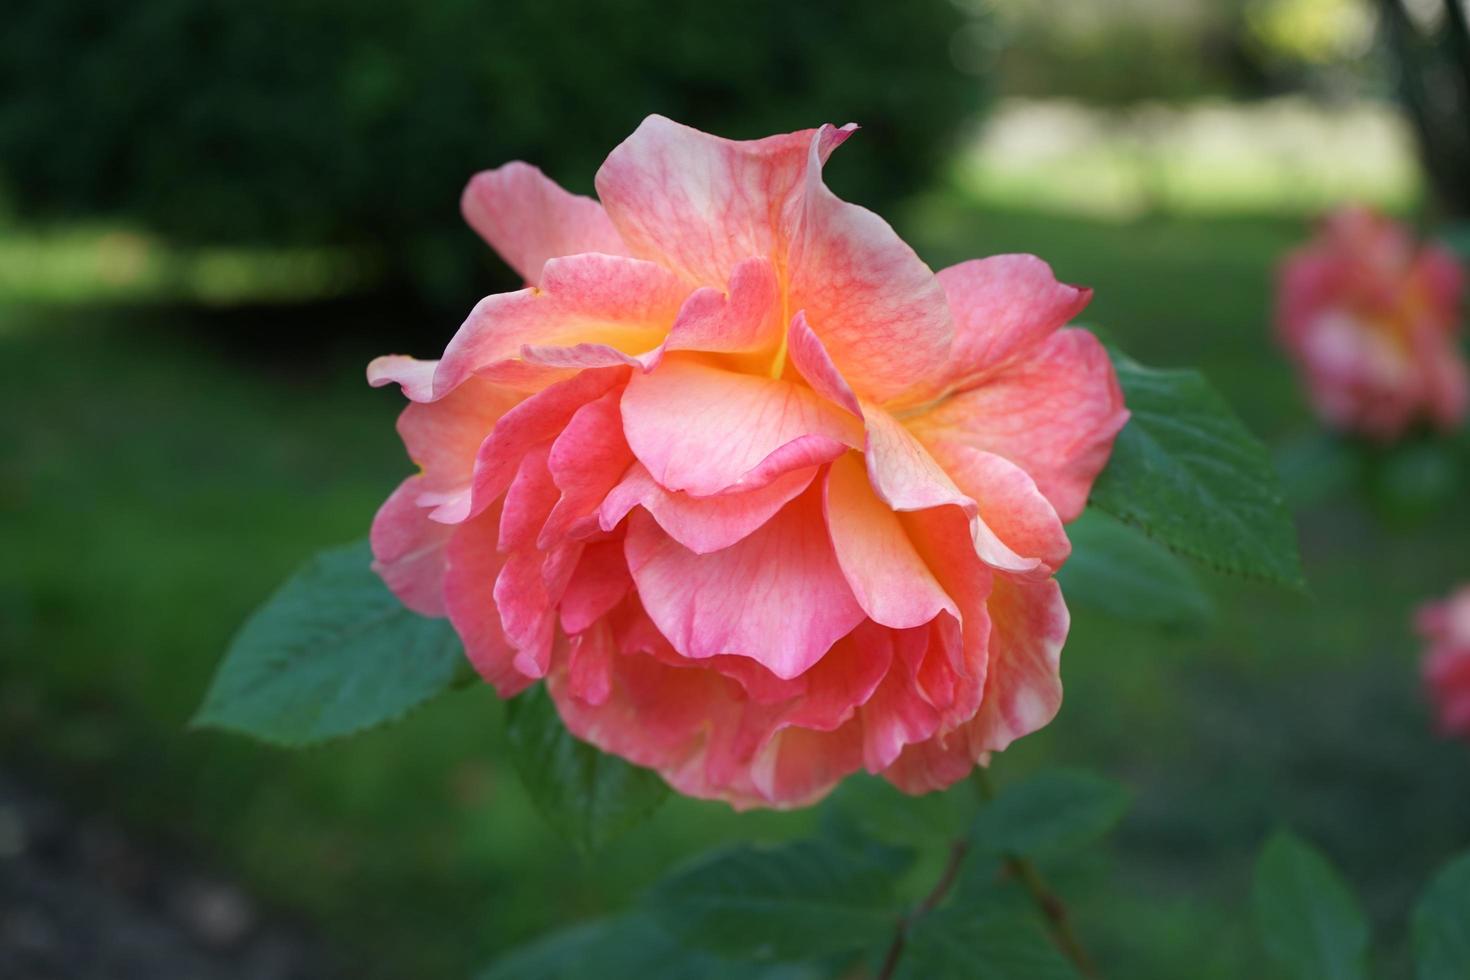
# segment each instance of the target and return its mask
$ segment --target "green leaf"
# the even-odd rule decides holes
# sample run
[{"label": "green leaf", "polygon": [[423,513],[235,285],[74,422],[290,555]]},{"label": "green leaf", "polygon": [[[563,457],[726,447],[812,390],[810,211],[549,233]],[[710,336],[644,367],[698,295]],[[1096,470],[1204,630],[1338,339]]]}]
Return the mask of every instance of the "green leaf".
[{"label": "green leaf", "polygon": [[902,793],[886,780],[863,772],[846,778],[823,807],[823,815],[831,824],[846,827],[867,840],[909,848],[918,845],[951,842],[971,821],[976,808],[973,789],[962,783],[945,791],[912,796]]},{"label": "green leaf", "polygon": [[826,840],[804,840],[772,848],[739,845],[714,851],[659,883],[647,896],[646,905],[662,926],[687,945],[729,955],[766,960],[806,959],[858,950],[890,941],[898,920],[893,888],[895,869],[870,855],[844,849]]},{"label": "green leaf", "polygon": [[515,765],[534,804],[557,830],[571,839],[582,850],[595,850],[646,817],[668,797],[668,788],[657,774],[603,753],[573,736],[565,727],[543,685],[538,685],[510,701],[507,712],[507,731]]},{"label": "green leaf", "polygon": [[1458,254],[1464,262],[1470,263],[1470,223],[1464,222],[1447,227],[1443,232],[1441,237],[1445,244]]},{"label": "green leaf", "polygon": [[1199,373],[1191,370],[1156,370],[1143,367],[1115,350],[1111,352],[1132,418],[1118,436],[1109,464],[1093,487],[1091,502],[1178,552],[1227,572],[1300,588],[1302,579],[1294,528],[1283,491],[1264,446],[1251,435],[1220,396]]},{"label": "green leaf", "polygon": [[1049,855],[1072,850],[1102,837],[1116,825],[1128,807],[1130,794],[1115,782],[1092,773],[1068,770],[1052,770],[1038,774],[1007,790],[982,808],[971,828],[970,841],[977,852],[990,854]]},{"label": "green leaf", "polygon": [[1419,901],[1413,916],[1413,936],[1417,980],[1463,980],[1470,975],[1470,852],[1453,860],[1437,874]]},{"label": "green leaf", "polygon": [[1075,980],[1079,974],[1051,942],[1033,916],[1006,912],[989,914],[968,906],[952,906],[926,915],[917,922],[908,935],[896,975],[904,980]]},{"label": "green leaf", "polygon": [[275,744],[300,746],[348,735],[397,718],[450,687],[464,658],[458,639],[447,621],[424,618],[405,608],[371,569],[371,551],[365,541],[320,553],[288,580],[245,624],[233,640],[192,725],[241,732]]},{"label": "green leaf", "polygon": [[1359,980],[1366,977],[1370,934],[1365,918],[1354,895],[1325,858],[1313,847],[1288,832],[1278,832],[1267,842],[1256,865],[1252,902],[1256,927],[1268,954],[1284,975],[1292,980]]},{"label": "green leaf", "polygon": [[762,966],[729,960],[681,946],[646,916],[636,915],[584,924],[550,934],[510,953],[479,975],[478,980],[583,980],[592,976],[600,980],[645,980],[655,977],[665,980],[821,980],[824,974],[808,964],[770,964]]},{"label": "green leaf", "polygon": [[1193,625],[1210,618],[1213,604],[1202,590],[1192,570],[1168,550],[1128,526],[1091,508],[1067,528],[1073,547],[1072,555],[1056,575],[1069,605],[1089,606],[1121,620],[1166,626]]}]

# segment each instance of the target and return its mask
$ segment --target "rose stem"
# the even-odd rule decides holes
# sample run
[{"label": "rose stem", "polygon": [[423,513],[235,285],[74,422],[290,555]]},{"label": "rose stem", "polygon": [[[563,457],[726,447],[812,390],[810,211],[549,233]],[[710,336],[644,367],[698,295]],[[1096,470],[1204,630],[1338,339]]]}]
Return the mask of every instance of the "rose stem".
[{"label": "rose stem", "polygon": [[[1072,929],[1065,905],[1050,889],[1035,866],[1029,859],[1013,854],[1004,856],[1005,867],[1025,888],[1046,919],[1055,944],[1074,964],[1083,976],[1093,978],[1100,976],[1095,965]],[[972,779],[982,801],[988,803],[997,795],[984,766],[977,766],[972,772]]]}]

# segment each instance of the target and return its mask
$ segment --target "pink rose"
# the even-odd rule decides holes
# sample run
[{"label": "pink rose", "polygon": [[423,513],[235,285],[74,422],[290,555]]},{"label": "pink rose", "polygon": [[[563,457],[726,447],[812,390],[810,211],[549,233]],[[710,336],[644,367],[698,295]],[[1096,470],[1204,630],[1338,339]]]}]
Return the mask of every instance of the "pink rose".
[{"label": "pink rose", "polygon": [[1416,614],[1416,629],[1429,646],[1423,661],[1423,676],[1441,731],[1448,735],[1470,737],[1470,585],[1464,585],[1447,599],[1422,605]]},{"label": "pink rose", "polygon": [[1464,277],[1453,255],[1443,247],[1417,244],[1402,225],[1364,209],[1346,208],[1327,217],[1317,238],[1284,260],[1279,283],[1277,316],[1280,339],[1302,370],[1316,411],[1327,425],[1389,441],[1417,422],[1425,419],[1447,429],[1463,418],[1467,404],[1466,366],[1457,345]]},{"label": "pink rose", "polygon": [[595,178],[600,202],[568,193],[522,162],[474,176],[461,202],[467,220],[530,284],[480,301],[437,362],[384,356],[368,367],[372,384],[399,383],[410,401],[397,426],[420,473],[406,480],[379,510],[371,535],[380,575],[413,610],[450,617],[478,671],[506,697],[543,678],[568,728],[583,740],[658,772],[680,792],[746,807],[807,805],[861,767],[915,794],[954,783],[987,754],[1048,723],[1061,701],[1058,665],[1069,617],[1053,574],[1070,553],[1063,523],[1077,517],[1127,415],[1107,352],[1089,332],[1061,328],[1088,303],[1091,291],[1057,283],[1045,262],[1027,255],[994,256],[933,273],[880,217],[835,197],[822,182],[822,164],[856,127],[825,127],[745,143],[716,138],[654,116],[611,153]]}]

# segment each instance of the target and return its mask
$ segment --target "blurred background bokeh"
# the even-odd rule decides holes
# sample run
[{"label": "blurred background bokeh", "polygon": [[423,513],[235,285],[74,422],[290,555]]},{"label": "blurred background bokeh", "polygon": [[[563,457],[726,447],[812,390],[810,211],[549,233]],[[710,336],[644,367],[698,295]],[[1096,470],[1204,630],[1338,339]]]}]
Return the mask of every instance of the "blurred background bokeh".
[{"label": "blurred background bokeh", "polygon": [[1363,457],[1322,439],[1269,329],[1273,266],[1327,207],[1363,201],[1435,230],[1470,219],[1470,56],[1461,0],[1081,0],[1065,5],[986,0],[704,3],[652,0],[361,4],[344,0],[14,0],[0,32],[0,619],[0,966],[30,963],[36,977],[168,975],[126,966],[180,956],[179,976],[460,977],[553,925],[617,908],[679,858],[722,838],[779,838],[811,826],[812,814],[734,816],[724,807],[677,800],[601,855],[572,853],[534,814],[506,761],[499,706],[489,688],[462,691],[381,732],[296,755],[185,727],[219,656],[241,619],[312,550],[358,537],[407,466],[392,426],[399,397],[364,385],[365,361],[389,350],[432,357],[478,297],[517,284],[457,216],[458,193],[471,172],[520,157],[584,193],[602,156],[651,111],[736,138],[853,119],[864,127],[828,168],[836,191],[882,212],[933,267],[996,252],[1033,251],[1097,295],[1086,315],[1141,361],[1199,366],[1276,453],[1298,503],[1309,595],[1211,578],[1215,612],[1203,623],[1148,630],[1078,607],[1064,662],[1068,701],[1056,723],[999,760],[1002,781],[1051,762],[1101,767],[1133,787],[1137,802],[1110,852],[1059,877],[1082,931],[1114,976],[1228,978],[1262,974],[1245,903],[1252,857],[1266,832],[1285,822],[1318,841],[1362,892],[1385,940],[1384,976],[1404,975],[1405,908],[1433,866],[1470,841],[1470,752],[1435,739],[1418,688],[1411,608],[1470,576],[1464,433],[1454,455],[1426,437]]}]

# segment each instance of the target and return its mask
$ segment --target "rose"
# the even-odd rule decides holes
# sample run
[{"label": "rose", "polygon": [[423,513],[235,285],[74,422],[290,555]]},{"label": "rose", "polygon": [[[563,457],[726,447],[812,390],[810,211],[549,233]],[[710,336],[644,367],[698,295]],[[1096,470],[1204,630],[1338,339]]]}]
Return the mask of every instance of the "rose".
[{"label": "rose", "polygon": [[1328,216],[1315,240],[1288,257],[1281,266],[1277,315],[1279,337],[1302,371],[1316,412],[1328,425],[1383,440],[1393,440],[1411,425],[1424,419],[1447,429],[1459,422],[1467,407],[1466,366],[1456,344],[1464,282],[1461,271],[1450,251],[1434,245],[1417,245],[1403,226],[1361,208],[1348,208]]},{"label": "rose", "polygon": [[1429,646],[1423,660],[1423,676],[1429,697],[1434,707],[1438,726],[1444,734],[1470,737],[1470,585],[1465,585],[1446,599],[1422,605],[1416,615],[1416,629]]},{"label": "rose", "polygon": [[1091,291],[1057,283],[1046,263],[1027,255],[1000,255],[932,273],[880,217],[837,198],[822,184],[821,165],[855,127],[825,127],[748,142],[727,141],[652,116],[606,159],[595,180],[601,203],[565,192],[533,168],[516,162],[473,178],[462,201],[466,219],[530,284],[480,301],[437,362],[384,356],[368,368],[374,386],[396,381],[411,400],[397,426],[421,473],[406,480],[381,508],[371,532],[378,572],[410,608],[451,618],[476,669],[506,697],[543,678],[567,727],[583,740],[659,772],[679,791],[744,807],[805,805],[862,767],[915,794],[952,784],[984,757],[1050,721],[1060,705],[1059,658],[1069,618],[1053,573],[1070,553],[1063,522],[1077,517],[1127,415],[1108,355],[1090,332],[1060,328],[1087,304]]}]

